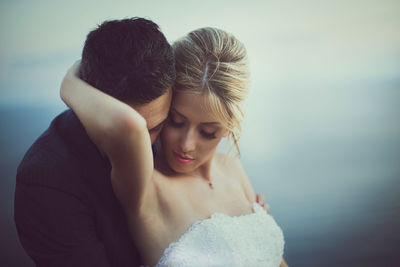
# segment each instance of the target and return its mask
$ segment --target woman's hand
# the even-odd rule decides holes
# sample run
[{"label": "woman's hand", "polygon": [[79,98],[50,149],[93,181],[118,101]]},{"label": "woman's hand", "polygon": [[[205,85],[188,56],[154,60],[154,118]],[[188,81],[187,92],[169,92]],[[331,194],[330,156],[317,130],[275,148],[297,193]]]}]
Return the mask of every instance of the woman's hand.
[{"label": "woman's hand", "polygon": [[285,261],[283,257],[282,260],[282,261],[279,267],[289,267]]},{"label": "woman's hand", "polygon": [[72,92],[73,94],[73,92],[80,80],[77,75],[79,70],[81,60],[77,60],[68,70],[62,81],[60,89],[60,96],[63,101],[66,105],[70,107],[69,101],[69,97]]},{"label": "woman's hand", "polygon": [[265,201],[264,196],[261,194],[256,194],[256,201],[259,205],[263,207],[266,212],[269,212],[270,210],[270,206],[268,204],[264,203]]}]

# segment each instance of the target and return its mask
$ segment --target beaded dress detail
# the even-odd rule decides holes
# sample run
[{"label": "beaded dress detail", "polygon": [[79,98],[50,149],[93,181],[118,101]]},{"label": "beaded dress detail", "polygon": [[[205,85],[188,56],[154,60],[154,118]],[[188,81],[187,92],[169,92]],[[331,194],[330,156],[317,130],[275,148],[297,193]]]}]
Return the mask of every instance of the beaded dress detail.
[{"label": "beaded dress detail", "polygon": [[253,203],[253,213],[237,216],[230,216],[220,213],[213,213],[210,218],[197,221],[181,236],[177,242],[173,242],[165,249],[162,257],[155,266],[158,267],[214,266],[245,266],[247,267],[268,266],[274,267],[279,266],[282,260],[284,245],[283,233],[271,215],[270,215],[257,203]]}]

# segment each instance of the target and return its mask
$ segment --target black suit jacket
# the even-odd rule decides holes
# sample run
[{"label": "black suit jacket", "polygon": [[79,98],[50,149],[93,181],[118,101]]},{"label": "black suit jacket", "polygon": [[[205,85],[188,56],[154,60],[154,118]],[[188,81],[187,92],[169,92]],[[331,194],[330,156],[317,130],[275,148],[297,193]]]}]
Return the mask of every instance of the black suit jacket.
[{"label": "black suit jacket", "polygon": [[111,167],[107,159],[100,154],[96,146],[92,143],[78,119],[71,110],[67,110],[54,119],[49,128],[38,138],[25,155],[17,171],[14,214],[20,240],[26,251],[38,266],[86,266],[106,267],[105,266],[128,267],[138,266],[138,259],[137,252],[131,240],[124,214],[112,190],[110,179],[110,173]]}]

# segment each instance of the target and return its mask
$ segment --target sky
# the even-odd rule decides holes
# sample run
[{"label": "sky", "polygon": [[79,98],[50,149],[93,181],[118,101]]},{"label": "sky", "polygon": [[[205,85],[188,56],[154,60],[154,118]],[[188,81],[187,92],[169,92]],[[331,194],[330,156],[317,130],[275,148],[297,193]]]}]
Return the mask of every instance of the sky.
[{"label": "sky", "polygon": [[36,107],[53,106],[61,110],[66,107],[59,98],[59,85],[66,71],[80,56],[83,44],[87,33],[105,20],[137,16],[149,18],[158,23],[168,40],[172,42],[192,30],[207,26],[217,27],[232,33],[246,45],[249,54],[252,84],[246,106],[246,117],[242,139],[244,155],[257,155],[265,159],[266,150],[271,157],[286,156],[282,151],[290,150],[294,143],[305,142],[312,138],[322,138],[321,142],[332,137],[339,138],[370,136],[378,136],[383,133],[396,137],[400,131],[397,123],[400,76],[400,1],[394,1],[247,1],[167,1],[58,1],[18,1],[1,1],[0,26],[2,40],[0,44],[0,107]]},{"label": "sky", "polygon": [[79,58],[86,34],[104,20],[136,16],[150,18],[160,25],[168,40],[173,41],[194,29],[206,26],[218,27],[232,33],[246,45],[250,58],[254,93],[251,97],[259,99],[266,97],[278,87],[282,87],[286,89],[301,86],[321,90],[322,86],[327,87],[345,83],[378,82],[383,79],[398,79],[400,72],[399,64],[400,60],[400,1],[250,1],[246,3],[242,1],[167,1],[123,1],[25,1],[16,1],[1,1],[0,25],[2,40],[0,44],[0,105],[39,105],[60,103],[56,90],[66,70],[75,59]]}]

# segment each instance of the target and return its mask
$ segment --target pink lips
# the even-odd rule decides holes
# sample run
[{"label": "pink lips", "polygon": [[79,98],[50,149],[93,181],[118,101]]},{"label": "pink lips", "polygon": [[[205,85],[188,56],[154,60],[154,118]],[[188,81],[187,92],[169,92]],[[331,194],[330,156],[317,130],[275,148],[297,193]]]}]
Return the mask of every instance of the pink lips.
[{"label": "pink lips", "polygon": [[173,152],[175,158],[179,163],[184,164],[188,164],[192,162],[193,160],[194,162],[194,159],[186,157],[185,157],[182,155],[176,152]]}]

